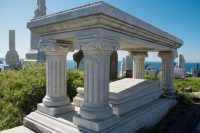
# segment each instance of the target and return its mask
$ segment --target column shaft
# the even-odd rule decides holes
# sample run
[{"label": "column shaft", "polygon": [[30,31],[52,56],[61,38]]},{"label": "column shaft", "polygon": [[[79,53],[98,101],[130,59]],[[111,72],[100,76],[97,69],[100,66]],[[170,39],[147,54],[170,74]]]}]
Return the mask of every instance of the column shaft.
[{"label": "column shaft", "polygon": [[109,79],[110,61],[110,57],[111,51],[97,51],[99,52],[93,51],[84,51],[84,61],[85,75],[84,86],[85,90],[84,103],[82,107],[81,108],[80,113],[83,118],[90,119],[104,119],[110,117],[112,114],[112,110],[109,104],[108,95],[109,97]]},{"label": "column shaft", "polygon": [[53,116],[65,113],[74,110],[74,106],[70,104],[70,101],[68,96],[67,95],[66,76],[65,72],[66,68],[66,56],[69,46],[66,45],[68,44],[61,44],[56,42],[58,41],[54,40],[41,40],[39,46],[41,50],[45,51],[46,57],[46,95],[43,99],[43,103],[39,104],[38,103],[37,109],[42,112]]},{"label": "column shaft", "polygon": [[66,53],[61,53],[54,55],[50,53],[48,53],[46,54],[47,60],[46,68],[47,72],[46,75],[47,79],[46,80],[46,95],[44,99],[43,100],[44,105],[49,106],[60,106],[68,104],[70,101],[67,95],[66,78],[65,73],[66,65]]},{"label": "column shaft", "polygon": [[148,56],[146,52],[131,52],[133,59],[133,78],[138,79],[144,79],[144,67],[145,57],[146,57]]},{"label": "column shaft", "polygon": [[174,74],[174,61],[175,57],[173,52],[161,52],[159,53],[159,57],[161,57],[162,61],[162,73],[161,82],[161,86],[164,90],[165,91],[165,95],[173,95],[175,93],[175,89],[173,84]]}]

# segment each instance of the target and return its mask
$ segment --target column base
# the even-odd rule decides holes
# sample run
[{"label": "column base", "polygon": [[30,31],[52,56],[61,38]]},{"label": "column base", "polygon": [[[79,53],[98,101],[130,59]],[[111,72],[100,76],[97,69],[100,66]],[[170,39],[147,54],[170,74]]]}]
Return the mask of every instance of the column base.
[{"label": "column base", "polygon": [[86,119],[90,120],[97,119],[105,119],[109,118],[113,115],[112,112],[113,112],[111,107],[108,105],[109,106],[99,107],[95,107],[97,108],[93,107],[95,108],[88,107],[83,104],[80,108],[80,115]]},{"label": "column base", "polygon": [[63,114],[69,112],[74,111],[75,108],[74,105],[70,104],[62,106],[49,107],[44,105],[43,103],[39,103],[41,104],[37,104],[37,110],[46,114],[50,115],[51,116],[55,116]]},{"label": "column base", "polygon": [[73,116],[73,123],[79,127],[81,127],[97,132],[99,132],[103,130],[113,126],[117,124],[117,122],[118,124],[120,120],[118,116],[114,115],[109,118],[101,120],[90,120],[82,118],[80,114],[76,114],[78,115]]},{"label": "column base", "polygon": [[167,98],[172,98],[173,99],[178,97],[176,91],[174,90],[172,91],[165,91],[163,96]]}]

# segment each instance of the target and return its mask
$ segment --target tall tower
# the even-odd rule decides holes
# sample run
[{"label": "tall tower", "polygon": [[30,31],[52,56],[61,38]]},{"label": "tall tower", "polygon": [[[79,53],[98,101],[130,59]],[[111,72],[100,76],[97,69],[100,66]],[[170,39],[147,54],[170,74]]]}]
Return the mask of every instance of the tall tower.
[{"label": "tall tower", "polygon": [[[45,61],[45,54],[39,50],[37,46],[38,46],[38,43],[40,39],[40,36],[37,34],[33,32],[31,32],[30,50],[26,53],[26,60],[24,61]],[[42,16],[46,15],[46,3],[45,1],[47,0],[37,0],[37,8],[34,13],[35,14],[32,20],[36,19]]]}]

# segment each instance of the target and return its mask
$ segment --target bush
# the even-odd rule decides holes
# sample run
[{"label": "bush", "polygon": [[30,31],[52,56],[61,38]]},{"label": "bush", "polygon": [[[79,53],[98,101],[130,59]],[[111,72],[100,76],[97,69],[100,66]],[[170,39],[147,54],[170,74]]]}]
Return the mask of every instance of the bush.
[{"label": "bush", "polygon": [[68,70],[67,73],[67,92],[70,99],[72,101],[74,97],[75,97],[77,93],[76,89],[79,87],[83,87],[84,83],[84,73],[82,71],[76,70]]},{"label": "bush", "polygon": [[144,77],[145,79],[152,80],[159,80],[161,78],[158,76],[154,76],[149,74],[145,74]]},{"label": "bush", "polygon": [[[23,117],[25,116],[36,109],[37,103],[41,103],[44,96],[45,96],[46,84],[46,73],[45,66],[44,64],[36,63],[28,63],[24,65],[18,70],[9,70],[1,72],[0,73],[0,126],[0,130],[2,130],[10,128],[21,125]],[[80,86],[83,86],[83,72],[75,70],[70,70],[66,72],[68,73],[67,84],[68,93],[71,100],[73,99],[77,92],[76,93],[76,88]]]}]

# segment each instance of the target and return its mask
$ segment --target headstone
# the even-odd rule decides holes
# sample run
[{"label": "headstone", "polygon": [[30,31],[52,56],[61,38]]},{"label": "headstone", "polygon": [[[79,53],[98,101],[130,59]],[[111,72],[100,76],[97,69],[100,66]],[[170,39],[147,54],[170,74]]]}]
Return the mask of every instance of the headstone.
[{"label": "headstone", "polygon": [[118,55],[116,51],[114,51],[111,53],[110,60],[110,81],[114,81],[117,80],[118,76]]},{"label": "headstone", "polygon": [[[116,51],[114,51],[111,53],[110,60],[110,80],[113,81],[117,79],[118,73],[118,55]],[[74,53],[73,56],[74,61],[77,63],[77,69],[84,71],[84,55],[82,51],[82,50],[79,51]]]},{"label": "headstone", "polygon": [[126,62],[124,57],[123,60],[121,64],[120,76],[123,78],[126,76],[126,67],[125,69],[126,65]]},{"label": "headstone", "polygon": [[77,63],[77,69],[84,71],[84,55],[82,50],[79,51],[74,53],[73,56],[74,61]]},{"label": "headstone", "polygon": [[6,64],[10,66],[11,67],[15,67],[19,65],[20,64],[19,61],[19,56],[15,49],[15,30],[9,30],[9,50],[6,55]]},{"label": "headstone", "polygon": [[185,60],[183,55],[181,55],[183,54],[179,55],[179,68],[185,69]]},{"label": "headstone", "polygon": [[183,55],[181,55],[183,54],[179,55],[179,68],[176,68],[175,66],[174,73],[174,78],[179,79],[184,79],[185,77],[185,60]]},{"label": "headstone", "polygon": [[[40,36],[37,34],[33,32],[31,32],[31,39],[30,50],[26,55],[26,61],[40,61],[42,62],[46,60],[45,53],[39,49],[38,48],[38,43],[40,39]],[[45,0],[37,0],[37,8],[34,13],[35,14],[33,18],[34,19],[35,19],[42,16],[46,15],[46,11]]]},{"label": "headstone", "polygon": [[133,60],[131,56],[129,55],[127,56],[126,57],[126,78],[132,78],[133,68]]}]

